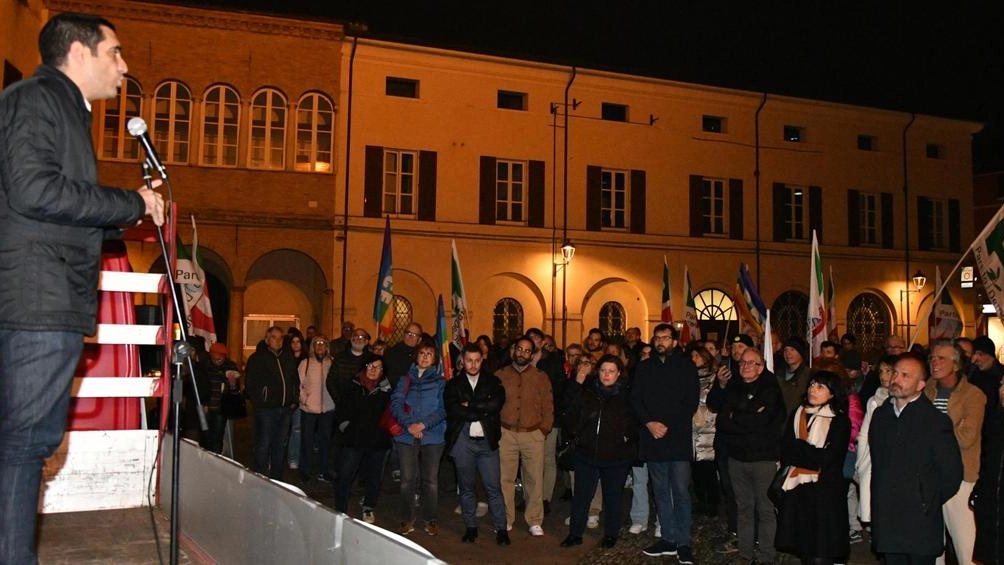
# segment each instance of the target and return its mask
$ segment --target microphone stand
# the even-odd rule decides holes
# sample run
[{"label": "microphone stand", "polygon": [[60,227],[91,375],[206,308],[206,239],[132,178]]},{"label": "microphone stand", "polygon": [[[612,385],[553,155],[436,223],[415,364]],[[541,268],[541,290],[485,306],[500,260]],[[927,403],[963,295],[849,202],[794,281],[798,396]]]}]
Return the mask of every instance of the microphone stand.
[{"label": "microphone stand", "polygon": [[[172,362],[175,368],[172,378],[171,392],[173,409],[172,468],[170,526],[171,565],[177,565],[179,557],[178,530],[180,479],[180,417],[182,393],[182,365],[187,364],[193,392],[196,412],[199,419],[200,430],[207,431],[208,427],[195,379],[195,369],[191,357],[193,349],[187,341],[186,321],[181,309],[173,279],[168,271],[169,280],[167,285],[170,291],[179,328],[180,339],[174,342],[172,349]],[[164,237],[162,226],[155,226],[166,272],[171,269],[171,263]],[[148,189],[153,190],[150,159],[146,158],[142,163],[143,179]],[[165,214],[170,211],[166,207]]]}]

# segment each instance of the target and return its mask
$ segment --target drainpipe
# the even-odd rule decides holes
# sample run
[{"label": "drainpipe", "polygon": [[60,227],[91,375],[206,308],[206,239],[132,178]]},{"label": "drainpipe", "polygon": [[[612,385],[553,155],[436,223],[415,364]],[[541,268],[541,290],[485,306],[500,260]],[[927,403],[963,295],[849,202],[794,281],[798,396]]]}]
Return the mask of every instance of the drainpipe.
[{"label": "drainpipe", "polygon": [[347,94],[345,158],[345,182],[343,207],[342,246],[342,267],[341,282],[340,315],[339,324],[345,323],[345,314],[348,256],[349,198],[350,180],[350,164],[352,117],[354,62],[357,47],[358,37],[354,36],[349,61],[349,70]]},{"label": "drainpipe", "polygon": [[755,167],[754,171],[755,191],[755,252],[756,274],[756,284],[758,289],[762,287],[760,278],[761,268],[761,247],[760,224],[760,148],[759,132],[760,130],[760,114],[766,103],[768,94],[764,93],[760,103],[756,110],[754,118],[755,124]]},{"label": "drainpipe", "polygon": [[[907,158],[907,132],[914,122],[916,118],[916,114],[912,113],[909,121],[905,126],[902,133],[902,150],[904,213],[905,255],[905,288],[909,291],[911,282],[910,265],[911,258],[910,249],[910,225],[909,202],[908,167]],[[906,303],[906,331],[908,337],[910,330],[911,319],[910,310],[910,301],[909,292],[906,292],[905,305]]]},{"label": "drainpipe", "polygon": [[[577,73],[576,67],[572,66],[570,75],[564,91],[564,141],[563,158],[564,162],[563,169],[563,237],[562,246],[568,239],[568,175],[567,171],[568,165],[569,121],[568,123],[569,92]],[[565,264],[562,271],[562,348],[567,344],[567,305],[566,301],[567,279],[567,264]]]}]

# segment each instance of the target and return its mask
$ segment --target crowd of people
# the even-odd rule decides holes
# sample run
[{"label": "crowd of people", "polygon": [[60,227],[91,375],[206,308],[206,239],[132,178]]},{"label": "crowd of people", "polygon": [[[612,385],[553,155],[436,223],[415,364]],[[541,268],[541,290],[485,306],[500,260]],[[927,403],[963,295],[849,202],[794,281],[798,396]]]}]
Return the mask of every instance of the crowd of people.
[{"label": "crowd of people", "polygon": [[[945,339],[907,352],[901,337],[888,336],[884,355],[873,364],[861,359],[852,334],[823,343],[814,357],[804,338],[772,336],[775,347],[766,355],[751,335],[739,334],[721,344],[709,339],[682,343],[673,324],[658,324],[646,344],[639,328],[628,328],[620,342],[609,341],[598,328],[589,331],[582,343],[560,348],[537,327],[509,343],[494,344],[484,335],[456,352],[455,375],[446,379],[434,339],[413,322],[396,345],[371,344],[368,332],[347,322],[339,339],[330,342],[313,330],[271,328],[245,368],[245,393],[254,410],[254,471],[280,479],[286,463],[300,471],[300,480],[334,482],[336,511],[346,512],[355,481],[361,482],[360,518],[373,524],[386,466],[399,484],[400,534],[439,535],[440,464],[448,461],[454,468],[466,543],[478,541],[478,520],[487,514],[496,543],[505,546],[520,514],[531,536],[541,536],[560,473],[571,492],[571,510],[561,548],[581,545],[587,528],[602,528],[601,548],[615,547],[621,534],[624,487],[632,488],[628,536],[655,528],[656,542],[642,551],[647,556],[675,556],[683,564],[693,564],[692,514],[722,515],[731,537],[717,552],[739,563],[773,563],[781,552],[811,564],[847,563],[851,546],[869,532],[873,551],[887,562],[943,563],[947,538],[958,563],[997,563],[1002,555],[1000,478],[1004,472],[1004,368],[989,337]],[[238,389],[235,367],[218,343],[211,350],[203,377],[210,416],[224,404],[217,399]],[[202,445],[218,451],[218,431],[210,431]],[[333,440],[339,447],[336,466],[328,458]]]}]

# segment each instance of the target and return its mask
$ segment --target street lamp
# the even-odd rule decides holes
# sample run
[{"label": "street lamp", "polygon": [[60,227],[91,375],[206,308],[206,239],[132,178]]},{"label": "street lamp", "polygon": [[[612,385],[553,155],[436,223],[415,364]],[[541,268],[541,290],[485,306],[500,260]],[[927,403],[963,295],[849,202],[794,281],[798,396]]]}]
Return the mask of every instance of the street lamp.
[{"label": "street lamp", "polygon": [[561,253],[561,259],[553,262],[553,276],[556,277],[559,270],[562,272],[562,297],[561,301],[562,307],[562,332],[561,336],[563,347],[566,343],[567,325],[567,305],[566,301],[567,291],[567,269],[574,256],[576,248],[566,236],[560,249]]},{"label": "street lamp", "polygon": [[914,289],[904,289],[900,290],[900,301],[901,309],[905,312],[906,322],[905,326],[908,337],[912,326],[911,322],[910,303],[909,295],[912,293],[920,293],[926,284],[927,278],[922,271],[918,269],[912,278]]}]

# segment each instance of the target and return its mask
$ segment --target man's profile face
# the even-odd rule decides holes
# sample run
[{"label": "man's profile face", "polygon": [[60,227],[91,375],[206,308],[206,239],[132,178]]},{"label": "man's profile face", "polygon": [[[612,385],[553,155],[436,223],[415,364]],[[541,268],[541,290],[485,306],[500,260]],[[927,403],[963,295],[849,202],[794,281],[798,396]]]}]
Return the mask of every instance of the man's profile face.
[{"label": "man's profile face", "polygon": [[103,40],[98,43],[93,53],[90,49],[78,41],[71,45],[71,57],[74,50],[79,47],[83,56],[82,61],[81,75],[83,84],[79,85],[85,97],[89,100],[111,99],[118,97],[118,90],[127,71],[128,67],[121,55],[121,47],[115,31],[105,26],[99,26],[103,33]]}]

